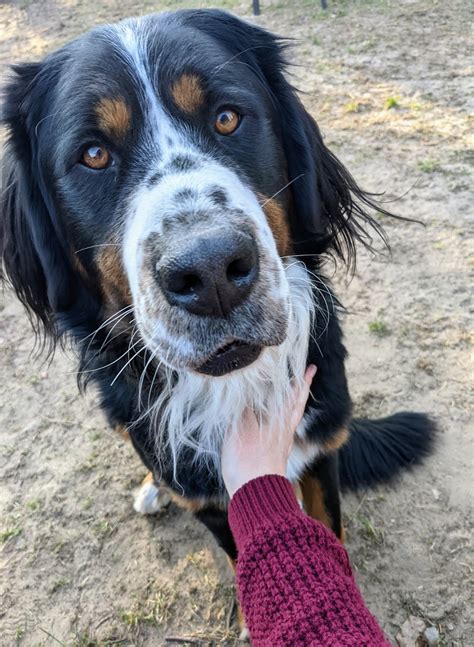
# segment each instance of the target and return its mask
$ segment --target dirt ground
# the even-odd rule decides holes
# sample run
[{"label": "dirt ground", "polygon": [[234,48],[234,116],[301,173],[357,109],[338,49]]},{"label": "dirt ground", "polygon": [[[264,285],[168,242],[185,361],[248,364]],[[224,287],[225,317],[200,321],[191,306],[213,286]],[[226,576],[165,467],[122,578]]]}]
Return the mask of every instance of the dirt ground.
[{"label": "dirt ground", "polygon": [[[364,597],[389,636],[405,646],[415,645],[416,632],[402,641],[401,628],[409,635],[408,618],[417,618],[439,630],[441,645],[474,645],[474,627],[469,625],[471,505],[473,447],[469,432],[472,412],[472,361],[469,274],[473,267],[471,170],[468,131],[474,84],[469,68],[470,2],[458,0],[348,1],[329,0],[330,10],[323,15],[316,0],[262,0],[263,15],[256,20],[249,15],[251,2],[215,1],[211,4],[228,8],[284,35],[296,37],[294,80],[332,147],[366,189],[384,191],[400,214],[423,220],[425,226],[384,219],[393,250],[391,258],[360,254],[357,273],[350,284],[342,271],[334,278],[350,314],[345,319],[350,381],[357,411],[376,417],[403,408],[433,412],[443,430],[437,452],[424,466],[403,478],[396,486],[344,498],[347,545]],[[130,446],[106,427],[92,390],[84,399],[77,393],[72,356],[58,353],[50,366],[32,358],[33,338],[26,316],[11,294],[1,296],[0,312],[1,556],[0,645],[32,646],[181,645],[233,645],[237,638],[233,618],[233,584],[222,554],[215,547],[211,536],[187,513],[174,506],[152,518],[139,517],[132,509],[132,493],[146,473]],[[1,63],[35,59],[95,24],[149,11],[208,3],[74,0],[15,1],[0,4]]]}]

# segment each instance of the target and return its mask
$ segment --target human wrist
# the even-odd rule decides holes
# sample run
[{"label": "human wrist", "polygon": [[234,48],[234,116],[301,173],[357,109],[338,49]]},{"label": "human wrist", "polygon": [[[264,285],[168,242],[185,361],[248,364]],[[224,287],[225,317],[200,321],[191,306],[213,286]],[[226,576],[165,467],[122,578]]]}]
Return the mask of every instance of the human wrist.
[{"label": "human wrist", "polygon": [[282,465],[259,464],[261,465],[243,467],[230,477],[224,475],[225,485],[229,495],[230,499],[232,499],[236,492],[246,485],[248,483],[262,477],[273,475],[282,477],[286,477],[286,466]]},{"label": "human wrist", "polygon": [[243,545],[260,527],[274,523],[278,518],[303,514],[294,492],[293,487],[286,477],[276,474],[268,474],[249,481],[236,491],[229,505],[229,523],[238,547]]}]

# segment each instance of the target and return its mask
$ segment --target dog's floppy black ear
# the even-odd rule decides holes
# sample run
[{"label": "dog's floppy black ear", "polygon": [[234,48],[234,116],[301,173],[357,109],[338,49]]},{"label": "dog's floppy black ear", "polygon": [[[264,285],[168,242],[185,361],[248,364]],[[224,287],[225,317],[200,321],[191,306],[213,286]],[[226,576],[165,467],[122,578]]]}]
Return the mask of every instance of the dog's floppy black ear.
[{"label": "dog's floppy black ear", "polygon": [[371,195],[361,189],[346,168],[326,146],[316,122],[306,110],[290,84],[284,79],[275,93],[280,107],[281,131],[288,167],[288,178],[292,195],[295,253],[319,253],[332,250],[350,266],[355,262],[356,250],[355,244],[357,240],[368,248],[372,248],[372,234],[378,235],[386,245],[384,231],[370,214],[371,209],[387,215],[393,215],[378,204]]},{"label": "dog's floppy black ear", "polygon": [[5,90],[2,119],[8,130],[8,139],[3,167],[0,227],[0,251],[3,261],[3,278],[8,280],[27,309],[37,332],[43,329],[54,337],[57,333],[57,315],[67,310],[75,296],[70,265],[55,222],[52,203],[38,158],[37,126],[48,107],[48,96],[54,82],[54,68],[44,71],[41,64],[26,64],[13,67],[13,75]]}]

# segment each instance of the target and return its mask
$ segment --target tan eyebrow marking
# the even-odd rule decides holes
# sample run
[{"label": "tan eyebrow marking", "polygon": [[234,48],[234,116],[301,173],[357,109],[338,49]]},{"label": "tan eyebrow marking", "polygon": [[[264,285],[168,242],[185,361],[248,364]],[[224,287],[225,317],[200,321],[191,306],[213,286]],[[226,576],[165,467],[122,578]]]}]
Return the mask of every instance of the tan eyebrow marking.
[{"label": "tan eyebrow marking", "polygon": [[123,98],[111,99],[113,98],[102,98],[95,108],[95,111],[99,121],[99,127],[108,134],[119,139],[124,138],[130,126],[131,114],[129,107]]},{"label": "tan eyebrow marking", "polygon": [[204,93],[200,79],[194,74],[184,73],[172,84],[171,93],[175,103],[184,113],[191,114],[197,111],[204,104]]}]

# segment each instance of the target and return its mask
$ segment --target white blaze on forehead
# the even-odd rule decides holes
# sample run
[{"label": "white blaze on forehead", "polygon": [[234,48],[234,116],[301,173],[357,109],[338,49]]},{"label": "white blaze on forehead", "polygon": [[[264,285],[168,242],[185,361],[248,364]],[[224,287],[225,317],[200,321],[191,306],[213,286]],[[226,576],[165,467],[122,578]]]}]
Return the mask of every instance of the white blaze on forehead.
[{"label": "white blaze on forehead", "polygon": [[113,39],[114,45],[119,47],[120,53],[128,62],[129,72],[139,83],[139,87],[143,94],[144,102],[141,106],[147,118],[147,131],[152,133],[153,143],[157,144],[160,150],[164,150],[168,141],[179,143],[179,134],[173,126],[158,96],[158,89],[153,81],[153,77],[157,78],[157,73],[159,69],[159,60],[154,62],[155,69],[151,71],[148,57],[146,43],[148,36],[143,20],[131,19],[110,27],[117,37]]}]

